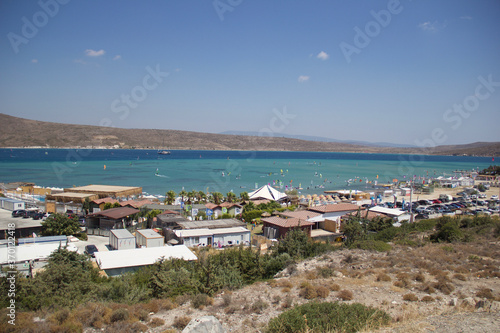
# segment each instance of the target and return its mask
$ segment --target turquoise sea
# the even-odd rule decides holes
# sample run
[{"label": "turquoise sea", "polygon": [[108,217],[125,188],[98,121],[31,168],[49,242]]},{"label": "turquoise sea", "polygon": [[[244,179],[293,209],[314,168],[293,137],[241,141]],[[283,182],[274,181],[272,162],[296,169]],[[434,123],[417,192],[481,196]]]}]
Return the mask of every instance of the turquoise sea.
[{"label": "turquoise sea", "polygon": [[306,194],[338,189],[369,189],[374,182],[386,183],[396,179],[402,180],[417,177],[454,176],[453,171],[460,170],[484,169],[493,163],[491,157],[444,156],[349,153],[300,152],[207,151],[183,150],[172,150],[170,155],[160,155],[154,150],[71,149],[0,149],[0,182],[33,182],[37,185],[48,187],[68,187],[95,184],[134,186],[141,186],[144,192],[154,195],[164,195],[168,190],[173,190],[177,193],[183,189],[190,190],[227,193],[231,191],[237,194],[244,191],[250,192],[258,186],[268,184],[282,186],[283,190],[291,188],[300,188],[301,193]]}]

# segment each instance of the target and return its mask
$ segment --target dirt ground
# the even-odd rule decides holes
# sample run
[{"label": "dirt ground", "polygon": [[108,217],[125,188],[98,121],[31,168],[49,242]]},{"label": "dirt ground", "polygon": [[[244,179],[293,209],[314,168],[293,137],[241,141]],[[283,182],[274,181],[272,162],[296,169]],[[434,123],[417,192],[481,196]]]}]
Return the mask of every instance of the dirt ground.
[{"label": "dirt ground", "polygon": [[[162,332],[171,327],[176,318],[184,316],[194,318],[206,315],[212,315],[219,319],[227,332],[262,332],[270,319],[277,316],[292,305],[297,305],[312,301],[305,298],[301,286],[308,284],[316,287],[322,286],[329,290],[327,295],[313,299],[319,301],[338,301],[350,303],[359,303],[386,311],[392,318],[391,326],[375,330],[367,327],[365,332],[500,332],[500,242],[496,240],[479,241],[465,244],[429,244],[419,247],[393,246],[392,250],[386,253],[357,250],[339,250],[300,263],[282,272],[272,281],[260,282],[232,292],[222,293],[214,297],[213,304],[201,309],[193,309],[189,301],[173,310],[157,313],[152,317],[160,317],[166,324],[151,331]],[[345,298],[345,291],[352,293],[352,301]],[[326,272],[332,276],[323,277],[320,271]]]}]

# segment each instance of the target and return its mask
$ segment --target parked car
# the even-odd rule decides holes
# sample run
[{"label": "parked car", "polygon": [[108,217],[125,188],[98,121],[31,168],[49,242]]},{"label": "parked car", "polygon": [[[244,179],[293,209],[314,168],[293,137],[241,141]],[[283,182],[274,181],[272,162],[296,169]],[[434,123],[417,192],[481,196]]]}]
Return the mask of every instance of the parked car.
[{"label": "parked car", "polygon": [[491,200],[498,200],[499,199],[498,195],[492,195],[491,198]]},{"label": "parked car", "polygon": [[425,213],[420,213],[416,215],[415,218],[418,219],[429,219],[429,215]]},{"label": "parked car", "polygon": [[26,211],[24,210],[14,210],[12,213],[12,217],[19,217],[23,216]]},{"label": "parked car", "polygon": [[95,252],[98,252],[98,250],[96,246],[92,244],[90,244],[85,246],[85,250],[84,252],[92,257],[95,257]]},{"label": "parked car", "polygon": [[38,220],[43,218],[44,216],[44,214],[40,212],[36,212],[36,213],[32,215],[32,217],[34,220]]}]

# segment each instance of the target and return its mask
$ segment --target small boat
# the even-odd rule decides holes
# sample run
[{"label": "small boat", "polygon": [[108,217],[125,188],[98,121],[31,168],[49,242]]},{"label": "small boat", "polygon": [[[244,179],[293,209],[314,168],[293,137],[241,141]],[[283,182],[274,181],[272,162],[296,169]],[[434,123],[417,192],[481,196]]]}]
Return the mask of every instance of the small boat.
[{"label": "small boat", "polygon": [[158,154],[161,155],[170,155],[171,153],[170,151],[166,150],[158,150]]}]

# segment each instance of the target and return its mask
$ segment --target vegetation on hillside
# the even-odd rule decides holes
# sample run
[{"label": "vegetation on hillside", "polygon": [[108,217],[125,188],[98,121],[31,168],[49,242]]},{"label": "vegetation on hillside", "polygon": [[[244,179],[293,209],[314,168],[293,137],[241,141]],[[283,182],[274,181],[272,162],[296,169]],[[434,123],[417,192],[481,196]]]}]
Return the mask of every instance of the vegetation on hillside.
[{"label": "vegetation on hillside", "polygon": [[[87,256],[61,249],[51,255],[47,266],[30,280],[19,275],[16,278],[16,304],[20,326],[24,317],[32,318],[32,311],[43,311],[50,320],[43,324],[55,327],[70,326],[75,328],[66,330],[76,332],[87,326],[98,328],[126,321],[132,325],[139,325],[137,321],[147,317],[149,312],[172,308],[188,299],[193,300],[193,306],[201,307],[211,303],[211,297],[223,291],[229,296],[231,291],[259,281],[272,279],[275,274],[288,267],[292,270],[296,263],[306,258],[314,257],[339,248],[330,244],[313,242],[299,229],[292,231],[266,254],[262,254],[250,248],[239,247],[218,251],[203,248],[197,251],[199,261],[165,260],[135,272],[112,278],[103,277],[97,268],[92,265]],[[444,217],[432,220],[424,220],[396,228],[382,221],[368,221],[358,216],[346,223],[361,225],[351,235],[353,239],[340,248],[359,248],[371,251],[387,251],[386,246],[407,245],[425,250],[428,242],[442,243],[443,253],[453,253],[455,244],[470,242],[479,237],[500,237],[500,222],[498,217],[483,216],[467,217]],[[334,284],[327,287],[305,283],[300,292],[307,300],[325,297],[331,291],[338,291],[338,298],[348,300],[353,297],[349,290],[342,290]],[[302,325],[303,314],[319,311],[312,305],[283,315],[290,324]],[[486,266],[478,256],[469,256],[471,266],[476,260],[479,266],[478,276],[490,277],[499,276],[498,267]],[[421,287],[448,293],[453,290],[453,285],[445,278]],[[313,274],[316,276],[331,277],[334,271],[325,266]],[[402,288],[410,283],[403,273],[394,284]],[[3,277],[0,281],[0,292],[7,295],[9,282]],[[263,301],[250,305],[260,312],[268,305]],[[5,309],[8,304],[8,298],[0,298],[0,306]],[[345,311],[356,311],[363,315],[370,309],[351,309]],[[320,305],[340,312],[336,305]],[[311,319],[306,314],[308,328],[313,329]],[[381,274],[376,278],[385,281],[388,277]],[[352,262],[355,258],[345,258],[345,262]],[[460,278],[461,270],[457,270],[456,279]],[[34,325],[28,319],[25,325]],[[425,268],[424,263],[420,259],[420,265]],[[420,281],[418,274],[414,280]],[[291,287],[283,284],[283,289]],[[345,325],[341,330],[348,331]],[[386,317],[380,312],[381,319]],[[94,314],[88,313],[91,308]]]}]

